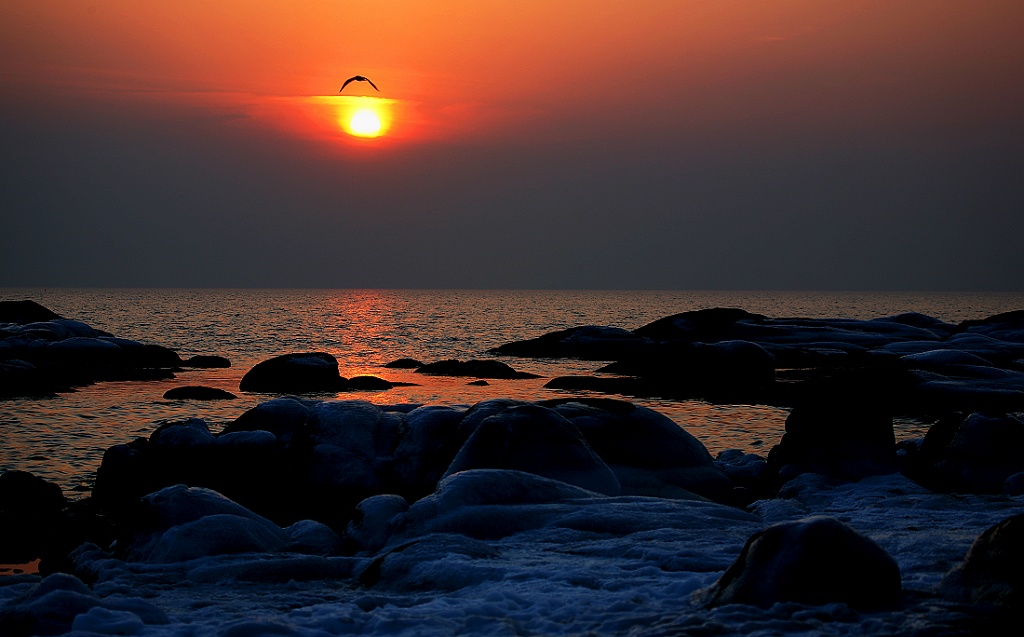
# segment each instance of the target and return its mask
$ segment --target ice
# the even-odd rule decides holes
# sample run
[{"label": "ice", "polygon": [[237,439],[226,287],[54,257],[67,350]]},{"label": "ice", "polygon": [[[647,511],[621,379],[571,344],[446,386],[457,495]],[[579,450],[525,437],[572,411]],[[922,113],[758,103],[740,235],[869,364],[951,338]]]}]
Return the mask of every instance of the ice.
[{"label": "ice", "polygon": [[[315,554],[314,542],[297,540],[327,535],[318,523],[306,521],[277,531],[284,541],[245,552],[176,555],[180,561],[127,561],[97,547],[84,547],[75,554],[77,570],[90,585],[66,575],[50,575],[43,591],[37,578],[13,578],[0,588],[0,605],[41,616],[62,609],[58,632],[189,636],[259,634],[342,635],[607,635],[726,634],[876,635],[963,632],[964,609],[935,596],[941,579],[964,556],[971,542],[984,530],[1021,509],[1024,497],[1001,495],[937,495],[896,473],[841,485],[808,473],[792,481],[780,498],[755,502],[747,511],[702,500],[679,500],[634,496],[605,497],[563,483],[513,471],[477,470],[449,476],[435,493],[405,509],[393,495],[366,503],[367,514],[400,523],[380,552],[352,557]],[[738,604],[707,610],[693,602],[694,593],[711,585],[736,558],[749,535],[774,523],[816,515],[835,517],[872,539],[897,560],[907,597],[898,611],[857,612],[840,603],[815,606],[786,603],[763,609]],[[267,531],[267,522],[212,492],[173,487],[163,493],[158,538],[173,532],[185,548],[219,546],[211,537],[241,529]]]}]

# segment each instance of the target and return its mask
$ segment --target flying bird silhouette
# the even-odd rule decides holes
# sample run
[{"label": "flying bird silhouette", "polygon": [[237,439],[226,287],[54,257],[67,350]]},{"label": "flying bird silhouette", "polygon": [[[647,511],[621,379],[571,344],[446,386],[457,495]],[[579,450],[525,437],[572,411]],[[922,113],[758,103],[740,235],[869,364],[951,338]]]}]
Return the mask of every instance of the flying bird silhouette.
[{"label": "flying bird silhouette", "polygon": [[369,83],[373,88],[379,92],[379,90],[375,84],[371,80],[364,76],[356,75],[346,79],[338,93],[343,91],[346,86],[350,83],[354,81],[365,82]]}]

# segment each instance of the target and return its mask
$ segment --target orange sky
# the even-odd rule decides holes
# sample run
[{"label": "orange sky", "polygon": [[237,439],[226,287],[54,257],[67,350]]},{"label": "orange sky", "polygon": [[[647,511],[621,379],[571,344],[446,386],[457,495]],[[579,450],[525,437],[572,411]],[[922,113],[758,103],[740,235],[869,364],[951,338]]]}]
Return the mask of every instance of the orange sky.
[{"label": "orange sky", "polygon": [[979,3],[926,1],[824,2],[817,0],[777,1],[508,1],[303,2],[185,1],[10,0],[4,3],[0,42],[4,83],[17,89],[118,101],[163,101],[206,108],[224,107],[267,116],[289,129],[303,128],[301,117],[271,99],[335,94],[343,78],[358,73],[369,76],[403,107],[393,133],[410,138],[479,137],[517,141],[646,134],[659,130],[709,126],[740,130],[791,127],[790,121],[850,132],[880,124],[914,128],[1014,117],[1010,106],[1020,107],[1024,46],[1018,32],[1024,10],[1018,0]]},{"label": "orange sky", "polygon": [[[364,287],[629,287],[763,289],[1024,289],[1024,265],[1015,242],[1024,232],[1024,3],[1020,0],[394,0],[386,2],[334,0],[2,0],[0,15],[0,227],[22,240],[0,255],[0,283]],[[385,134],[367,140],[345,134],[343,109],[363,95],[381,98]],[[370,76],[380,93],[359,82],[337,95],[345,77]],[[68,254],[81,266],[65,268]]]}]

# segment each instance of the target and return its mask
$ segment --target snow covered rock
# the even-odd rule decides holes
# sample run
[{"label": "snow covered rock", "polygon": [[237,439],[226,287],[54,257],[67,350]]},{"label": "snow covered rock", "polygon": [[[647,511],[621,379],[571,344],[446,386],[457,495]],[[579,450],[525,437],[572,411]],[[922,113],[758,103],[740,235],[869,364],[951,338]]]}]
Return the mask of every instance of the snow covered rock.
[{"label": "snow covered rock", "polygon": [[972,545],[962,563],[956,566],[942,581],[941,590],[946,597],[958,602],[978,604],[994,604],[1002,607],[1019,609],[1024,601],[1024,514],[1019,514],[1006,519],[982,533]]},{"label": "snow covered rock", "polygon": [[94,634],[133,634],[143,631],[147,625],[160,625],[168,623],[168,618],[162,611],[144,600],[132,597],[100,598],[80,580],[72,575],[57,573],[42,579],[19,598],[0,610],[0,634],[12,637],[35,635],[57,635],[79,630]]},{"label": "snow covered rock", "polygon": [[800,520],[780,523],[769,527],[749,538],[740,555],[715,584],[696,595],[696,599],[710,608],[730,604],[749,604],[766,608],[778,602],[794,602],[817,605],[841,602],[858,609],[876,609],[896,606],[900,598],[902,587],[899,567],[894,559],[874,542],[844,523],[830,517],[813,517]]},{"label": "snow covered rock", "polygon": [[704,445],[671,419],[651,409],[615,399],[560,399],[539,403],[553,409],[579,429],[590,447],[611,468],[622,487],[622,494],[689,498],[696,494],[720,501],[729,499],[734,485],[719,469]]},{"label": "snow covered rock", "polygon": [[445,476],[471,469],[489,468],[518,470],[564,482],[607,495],[618,495],[621,489],[618,479],[605,462],[593,451],[577,428],[554,410],[537,405],[513,406],[484,419],[466,441],[447,470]]}]

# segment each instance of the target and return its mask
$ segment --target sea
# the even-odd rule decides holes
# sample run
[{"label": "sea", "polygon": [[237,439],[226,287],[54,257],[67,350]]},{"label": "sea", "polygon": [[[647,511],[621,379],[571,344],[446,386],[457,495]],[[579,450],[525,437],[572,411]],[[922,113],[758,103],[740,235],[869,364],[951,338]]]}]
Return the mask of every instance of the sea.
[{"label": "sea", "polygon": [[[365,374],[412,384],[379,392],[349,392],[317,398],[367,401],[378,404],[426,404],[469,405],[495,397],[536,400],[567,396],[567,392],[545,389],[544,384],[554,376],[593,373],[602,363],[578,360],[502,358],[515,369],[540,375],[537,379],[489,380],[487,385],[468,385],[472,379],[428,376],[384,367],[387,362],[407,357],[426,362],[448,359],[490,358],[489,348],[570,327],[598,324],[633,329],[674,313],[713,307],[735,307],[773,317],[876,318],[914,311],[952,323],[1024,308],[1024,293],[680,291],[229,289],[34,289],[0,289],[0,300],[31,299],[60,314],[121,337],[169,347],[185,358],[196,354],[221,355],[232,361],[229,369],[182,370],[168,380],[99,383],[51,398],[0,400],[0,471],[26,470],[60,485],[71,499],[88,495],[106,448],[149,435],[162,421],[203,418],[215,434],[246,410],[274,396],[239,392],[237,387],[243,374],[261,360],[289,352],[324,351],[337,357],[342,377]],[[661,412],[702,441],[713,455],[731,448],[765,455],[783,434],[787,410],[763,405],[736,405],[617,396]],[[181,385],[204,385],[232,391],[238,399],[222,401],[164,400],[165,391]],[[898,439],[923,435],[931,423],[900,419],[895,424]]]}]

